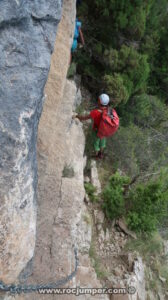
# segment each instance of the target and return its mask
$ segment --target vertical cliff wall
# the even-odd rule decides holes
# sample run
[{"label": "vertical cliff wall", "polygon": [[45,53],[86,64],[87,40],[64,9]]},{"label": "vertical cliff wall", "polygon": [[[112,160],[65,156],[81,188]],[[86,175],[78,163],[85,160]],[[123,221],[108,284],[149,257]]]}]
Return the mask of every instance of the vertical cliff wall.
[{"label": "vertical cliff wall", "polygon": [[0,179],[0,214],[1,218],[0,225],[0,278],[6,282],[14,282],[20,272],[33,255],[35,241],[36,223],[36,190],[37,180],[36,145],[37,127],[43,104],[43,92],[45,83],[47,79],[50,63],[50,59],[54,44],[57,26],[61,16],[62,0],[47,0],[41,1],[17,0],[13,1],[9,0],[5,0],[0,3],[0,72],[0,169],[1,176]]},{"label": "vertical cliff wall", "polygon": [[[64,0],[62,19],[58,28],[54,52],[52,56],[50,72],[45,88],[46,99],[39,125],[38,138],[38,172],[39,176],[38,189],[37,236],[36,246],[32,266],[32,274],[28,279],[28,283],[45,283],[54,282],[70,274],[74,269],[75,262],[74,255],[74,245],[78,250],[79,264],[77,276],[68,282],[67,286],[74,287],[78,286],[87,287],[100,287],[101,285],[97,278],[94,270],[91,266],[88,254],[91,240],[91,224],[86,223],[87,214],[84,202],[83,170],[85,165],[84,152],[85,140],[82,125],[78,120],[72,120],[73,111],[76,103],[77,89],[75,83],[66,79],[70,58],[70,52],[74,30],[76,11],[76,0]],[[32,295],[23,295],[23,299],[61,299],[59,295]],[[64,295],[63,299],[73,300],[77,297],[73,295]],[[98,297],[94,296],[94,300],[107,299],[106,295],[101,295]],[[86,295],[82,295],[79,299],[91,299]]]},{"label": "vertical cliff wall", "polygon": [[[50,70],[47,82],[45,88],[45,92],[46,98],[43,110],[39,124],[38,139],[38,161],[39,173],[38,196],[37,231],[37,240],[33,265],[33,277],[32,281],[40,282],[51,281],[55,280],[61,276],[61,271],[59,271],[59,260],[63,261],[65,258],[62,252],[58,238],[58,234],[55,227],[55,223],[59,223],[57,218],[61,192],[62,178],[62,173],[65,161],[64,159],[66,146],[65,141],[67,126],[67,121],[70,125],[72,118],[73,96],[69,88],[67,92],[67,96],[69,92],[69,98],[65,100],[64,94],[64,90],[66,82],[66,77],[70,59],[70,51],[74,30],[76,11],[76,0],[65,0],[63,7],[62,18],[58,28],[54,50],[52,57]],[[69,266],[64,270],[62,275],[67,275],[69,271]],[[67,118],[67,111],[69,115]],[[72,258],[73,260],[73,251]]]}]

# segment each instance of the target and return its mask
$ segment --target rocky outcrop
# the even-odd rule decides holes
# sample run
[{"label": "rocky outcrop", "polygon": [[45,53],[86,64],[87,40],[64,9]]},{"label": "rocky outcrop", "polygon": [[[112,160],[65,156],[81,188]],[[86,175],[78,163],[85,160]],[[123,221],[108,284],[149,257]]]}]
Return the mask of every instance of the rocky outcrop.
[{"label": "rocky outcrop", "polygon": [[[84,202],[84,178],[83,171],[86,161],[84,154],[85,140],[82,125],[79,121],[72,118],[74,109],[79,92],[76,87],[75,83],[66,79],[67,70],[69,65],[70,51],[74,29],[76,1],[74,0],[64,1],[62,19],[59,25],[56,39],[55,48],[52,58],[50,71],[47,83],[45,89],[46,99],[43,112],[39,123],[38,144],[38,170],[39,175],[38,190],[37,233],[37,239],[35,253],[30,270],[31,274],[25,283],[47,283],[54,282],[70,274],[74,269],[75,262],[74,257],[74,245],[78,250],[79,264],[77,276],[68,282],[67,286],[72,287],[101,287],[100,283],[97,279],[95,271],[91,265],[88,252],[90,247],[91,237],[91,223]],[[14,299],[47,299],[60,299],[60,295],[41,295],[33,294],[18,296]],[[71,300],[76,299],[75,295],[64,295],[62,298]],[[80,300],[90,299],[90,295],[81,295]],[[98,297],[94,296],[94,300],[107,299],[105,295]],[[21,278],[24,282],[24,272]]]},{"label": "rocky outcrop", "polygon": [[98,195],[101,193],[101,185],[99,180],[98,173],[96,165],[96,161],[95,160],[91,160],[91,181],[92,185],[96,188],[96,190],[95,194]]},{"label": "rocky outcrop", "polygon": [[99,265],[99,269],[104,273],[103,277],[104,285],[106,285],[110,288],[115,287],[126,288],[127,292],[125,295],[111,295],[110,299],[117,300],[121,299],[128,300],[146,300],[145,279],[145,265],[138,253],[135,251],[129,252],[125,247],[128,241],[128,234],[126,225],[123,221],[118,223],[117,221],[111,224],[106,220],[101,208],[97,205],[92,203],[93,206],[89,205],[89,210],[93,217],[93,228],[92,243],[94,246],[94,259]]},{"label": "rocky outcrop", "polygon": [[54,44],[57,26],[61,16],[61,0],[28,1],[28,0],[6,0],[1,1],[0,18],[0,50],[1,54],[0,61],[0,141],[0,170],[1,174],[0,183],[0,214],[1,218],[0,227],[0,279],[6,282],[14,282],[20,272],[33,255],[35,242],[36,222],[36,196],[37,174],[36,151],[36,140],[38,123],[43,104],[43,91],[50,65],[50,59]]}]

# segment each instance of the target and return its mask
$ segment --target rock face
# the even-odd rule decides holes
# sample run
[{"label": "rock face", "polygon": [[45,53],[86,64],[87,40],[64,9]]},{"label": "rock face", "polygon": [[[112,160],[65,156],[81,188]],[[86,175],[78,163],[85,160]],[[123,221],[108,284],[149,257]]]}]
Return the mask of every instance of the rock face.
[{"label": "rock face", "polygon": [[[78,286],[85,287],[101,287],[100,282],[97,280],[95,271],[91,265],[88,253],[89,251],[91,239],[91,222],[83,200],[85,193],[83,184],[84,180],[83,169],[85,165],[84,151],[85,139],[81,123],[76,119],[71,119],[74,113],[73,109],[76,103],[77,89],[75,83],[66,79],[67,70],[69,65],[70,51],[74,29],[76,8],[76,0],[64,1],[62,18],[58,28],[54,52],[52,56],[51,66],[47,83],[45,89],[46,99],[39,125],[38,140],[38,173],[39,177],[38,184],[37,237],[35,250],[35,254],[32,261],[31,274],[25,281],[23,273],[21,278],[27,284],[46,283],[55,282],[68,275],[74,270],[74,244],[78,250],[79,264],[77,275],[65,286],[74,287]],[[36,299],[60,299],[60,295],[41,295],[37,293],[16,296],[15,299],[19,300]],[[71,295],[64,295],[62,299],[75,300],[77,296]],[[81,300],[91,299],[90,295],[80,295]],[[107,299],[107,297],[100,295],[99,297],[94,296],[94,300]]]},{"label": "rock face", "polygon": [[54,44],[57,26],[61,16],[62,4],[62,0],[38,0],[34,1],[24,0],[6,0],[1,1],[0,18],[0,87],[0,167],[1,178],[0,179],[0,214],[1,218],[0,227],[0,279],[6,282],[14,282],[20,272],[33,255],[35,242],[36,222],[36,196],[37,174],[36,151],[36,140],[38,123],[42,108],[43,102],[43,91],[50,65],[50,59]]},{"label": "rock face", "polygon": [[95,194],[97,195],[101,193],[101,185],[98,177],[98,173],[96,165],[96,161],[94,160],[92,160],[91,163],[91,181],[92,185],[96,188],[96,190]]}]

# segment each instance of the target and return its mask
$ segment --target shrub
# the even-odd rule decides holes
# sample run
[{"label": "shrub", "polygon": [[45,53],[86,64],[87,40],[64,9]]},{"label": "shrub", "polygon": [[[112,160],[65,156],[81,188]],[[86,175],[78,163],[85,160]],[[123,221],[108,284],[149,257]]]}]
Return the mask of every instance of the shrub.
[{"label": "shrub", "polygon": [[157,181],[151,181],[146,184],[140,183],[132,190],[128,192],[126,196],[124,193],[124,187],[130,183],[130,178],[126,176],[122,176],[117,172],[111,176],[108,185],[104,189],[102,194],[104,200],[103,204],[103,208],[107,217],[112,220],[119,217],[124,216],[129,228],[137,232],[144,233],[148,235],[155,231],[160,223],[164,218],[167,214],[168,206],[168,188],[167,183],[165,185],[165,180],[167,181],[167,177],[162,175]]},{"label": "shrub", "polygon": [[154,96],[148,95],[144,93],[144,94],[134,96],[129,102],[127,106],[121,112],[121,116],[123,113],[123,118],[127,125],[129,121],[136,123],[138,126],[143,127],[153,127],[157,129],[162,129],[162,123],[168,120],[168,110],[166,106],[161,100]]},{"label": "shrub", "polygon": [[98,200],[98,196],[95,195],[96,191],[96,188],[90,183],[86,183],[84,184],[86,192],[87,193],[89,197],[91,202],[97,202]]},{"label": "shrub", "polygon": [[116,99],[116,103],[119,104],[121,101],[124,105],[130,96],[134,93],[140,91],[145,91],[146,87],[146,83],[148,78],[150,69],[147,60],[147,56],[139,53],[133,47],[129,47],[125,45],[122,45],[121,49],[118,51],[112,48],[104,50],[104,60],[108,74],[104,76],[106,88],[109,94]]},{"label": "shrub", "polygon": [[132,47],[131,46],[129,47],[123,44],[119,52],[119,64],[118,66],[123,74],[127,75],[130,81],[132,81],[134,89],[130,92],[136,92],[141,89],[143,89],[147,80],[149,76],[149,72],[150,70],[149,65],[147,61],[147,55],[143,55],[136,50]]},{"label": "shrub", "polygon": [[109,49],[105,49],[103,56],[103,57],[106,67],[108,67],[112,70],[116,71],[118,69],[119,63],[119,52],[115,49],[111,48]]},{"label": "shrub", "polygon": [[115,103],[116,105],[120,103],[120,102],[124,102],[124,103],[128,101],[129,96],[128,92],[125,86],[121,75],[116,73],[113,75],[105,75],[104,78],[106,88],[108,95],[115,99]]},{"label": "shrub", "polygon": [[151,0],[146,2],[139,0],[135,1],[127,0],[118,1],[112,0],[111,1],[105,0],[104,1],[98,0],[94,0],[96,1],[92,1],[91,9],[92,9],[92,5],[97,16],[101,23],[106,17],[106,23],[108,23],[110,17],[113,21],[113,26],[116,30],[121,31],[123,31],[129,38],[131,34],[132,38],[141,39],[144,34],[144,33],[146,26],[146,19],[149,13],[151,5],[153,1]]},{"label": "shrub", "polygon": [[110,177],[109,183],[105,188],[103,192],[103,200],[104,198],[103,206],[102,206],[105,212],[106,216],[110,219],[118,218],[118,217],[122,216],[125,212],[125,205],[123,191],[124,193],[124,185],[129,183],[129,177],[123,176],[121,176],[117,171],[115,174]]},{"label": "shrub", "polygon": [[152,232],[156,230],[156,220],[155,216],[152,216],[142,212],[142,213],[133,212],[129,212],[127,218],[127,223],[129,228],[134,231],[139,232],[147,233]]},{"label": "shrub", "polygon": [[[144,93],[148,87],[148,91],[160,95],[166,100],[168,88],[168,72],[167,61],[168,53],[167,17],[167,0],[154,1],[152,0],[147,1],[139,0],[132,1],[128,0],[114,1],[116,0],[92,0],[94,1],[85,0],[79,8],[78,12],[79,16],[83,23],[83,27],[86,44],[85,51],[81,51],[83,58],[78,56],[79,48],[77,52],[78,60],[78,69],[82,75],[86,85],[93,90],[97,89],[104,90],[103,81],[105,74],[112,76],[116,73],[123,77],[125,76],[124,86],[127,91],[129,96],[138,93]],[[100,83],[95,80],[100,78]]]},{"label": "shrub", "polygon": [[168,190],[163,190],[163,184],[160,179],[156,182],[150,182],[145,185],[140,183],[129,195],[130,209],[127,215],[127,222],[130,229],[140,232],[148,233],[152,232],[156,230],[159,223],[167,213],[168,195]]},{"label": "shrub", "polygon": [[146,25],[146,10],[145,12],[144,7],[140,6],[142,7],[139,7],[134,10],[134,14],[131,16],[128,27],[128,31],[130,34],[132,36],[137,40],[141,39],[143,36],[145,31]]},{"label": "shrub", "polygon": [[[148,152],[149,147],[147,142],[148,140],[148,132],[145,131],[132,124],[132,125],[128,126],[124,126],[120,125],[120,127],[118,131],[112,138],[107,140],[108,154],[107,159],[110,167],[111,163],[115,170],[119,168],[127,174],[132,177],[137,176],[141,172],[148,169],[152,164],[149,151]],[[146,155],[143,154],[146,153]]]}]

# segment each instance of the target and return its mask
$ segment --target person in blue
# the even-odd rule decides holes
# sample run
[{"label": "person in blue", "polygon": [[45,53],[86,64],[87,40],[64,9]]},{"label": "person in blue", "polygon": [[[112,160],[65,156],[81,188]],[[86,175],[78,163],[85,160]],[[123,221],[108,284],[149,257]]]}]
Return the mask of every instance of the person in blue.
[{"label": "person in blue", "polygon": [[74,34],[73,43],[71,49],[72,54],[76,49],[77,49],[79,37],[80,37],[80,39],[83,46],[85,42],[84,43],[84,39],[83,34],[81,29],[82,23],[76,19],[75,24],[75,30]]}]

